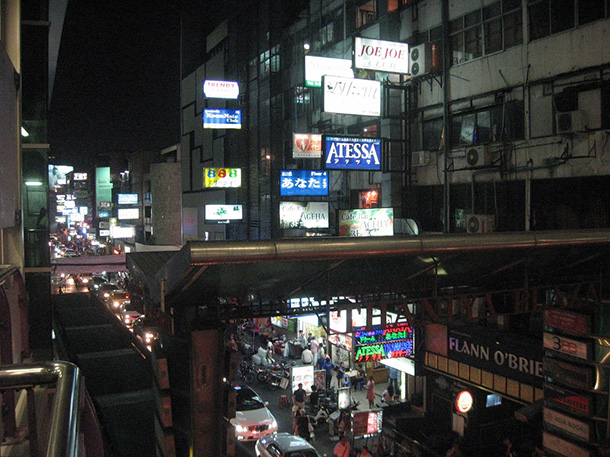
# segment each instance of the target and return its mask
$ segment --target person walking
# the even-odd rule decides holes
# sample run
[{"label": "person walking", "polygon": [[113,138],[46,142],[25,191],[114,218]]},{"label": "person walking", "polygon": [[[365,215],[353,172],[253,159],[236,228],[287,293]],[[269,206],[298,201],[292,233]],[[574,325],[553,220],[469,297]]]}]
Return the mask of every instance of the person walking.
[{"label": "person walking", "polygon": [[307,441],[310,441],[311,435],[309,428],[309,418],[306,414],[304,409],[300,409],[296,421],[296,434],[301,437]]},{"label": "person walking", "polygon": [[315,338],[310,341],[310,349],[312,353],[313,357],[313,362],[314,366],[317,364],[318,360],[319,345],[318,341]]},{"label": "person walking", "polygon": [[400,371],[395,368],[390,367],[389,376],[389,386],[392,386],[394,392],[399,392],[399,381]]},{"label": "person walking", "polygon": [[368,383],[366,385],[366,397],[368,401],[370,409],[374,408],[375,404],[375,383],[372,374],[371,376],[370,374]]},{"label": "person walking", "polygon": [[341,435],[339,441],[335,447],[333,453],[335,457],[349,457],[351,449],[351,445],[350,444],[347,440],[345,435]]},{"label": "person walking", "polygon": [[304,408],[305,404],[306,392],[303,388],[303,384],[299,382],[298,387],[299,388],[294,391],[293,398],[294,404],[300,408]]}]

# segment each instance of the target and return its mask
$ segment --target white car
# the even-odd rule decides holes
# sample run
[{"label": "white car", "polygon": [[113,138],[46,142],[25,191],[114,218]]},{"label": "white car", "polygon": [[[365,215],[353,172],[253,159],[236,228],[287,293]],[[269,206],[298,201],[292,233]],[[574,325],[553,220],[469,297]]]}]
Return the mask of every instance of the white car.
[{"label": "white car", "polygon": [[279,433],[264,437],[258,440],[255,446],[256,455],[260,457],[321,457],[317,450],[303,438],[286,433]]},{"label": "white car", "polygon": [[275,418],[266,406],[266,403],[250,387],[244,386],[233,386],[236,393],[236,417],[229,420],[234,425],[237,440],[242,441],[252,441],[257,440],[262,437],[277,432],[278,428],[277,422]]}]

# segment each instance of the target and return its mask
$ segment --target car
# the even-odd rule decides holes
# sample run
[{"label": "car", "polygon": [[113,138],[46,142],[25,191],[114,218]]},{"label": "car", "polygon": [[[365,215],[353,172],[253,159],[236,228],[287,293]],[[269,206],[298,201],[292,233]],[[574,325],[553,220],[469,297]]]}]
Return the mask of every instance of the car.
[{"label": "car", "polygon": [[135,320],[132,327],[133,333],[137,336],[143,341],[146,346],[150,346],[159,339],[159,329],[156,322],[150,317],[146,315],[142,315]]},{"label": "car", "polygon": [[100,276],[92,276],[89,281],[88,285],[88,289],[91,291],[96,291],[99,289],[100,285],[104,284],[108,282],[104,277]]},{"label": "car", "polygon": [[235,385],[234,388],[236,395],[236,416],[230,419],[230,423],[235,427],[235,433],[237,441],[254,441],[264,436],[276,433],[278,429],[278,423],[273,415],[266,406],[268,403],[264,402],[258,394],[254,390],[247,386]]},{"label": "car", "polygon": [[119,288],[117,288],[108,292],[108,297],[104,292],[104,298],[107,304],[111,309],[114,313],[120,314],[122,310],[125,303],[130,301],[130,297],[129,293]]},{"label": "car", "polygon": [[256,455],[260,457],[321,457],[315,448],[303,438],[286,433],[275,433],[277,434],[268,435],[259,439],[256,443],[255,447]]},{"label": "car", "polygon": [[128,328],[132,328],[134,324],[135,320],[143,315],[136,309],[134,305],[131,304],[131,301],[127,301],[123,303],[122,308],[120,312],[120,316],[122,321]]}]

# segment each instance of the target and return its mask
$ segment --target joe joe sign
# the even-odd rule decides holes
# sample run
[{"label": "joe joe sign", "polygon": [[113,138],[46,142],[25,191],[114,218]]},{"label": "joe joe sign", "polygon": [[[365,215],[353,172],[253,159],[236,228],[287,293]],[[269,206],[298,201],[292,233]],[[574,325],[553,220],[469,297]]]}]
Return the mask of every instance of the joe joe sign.
[{"label": "joe joe sign", "polygon": [[368,330],[364,327],[354,329],[354,358],[355,362],[377,361],[383,359],[402,357],[408,357],[413,355],[413,328],[405,324],[389,324],[383,329],[378,326],[374,326],[372,330]]}]

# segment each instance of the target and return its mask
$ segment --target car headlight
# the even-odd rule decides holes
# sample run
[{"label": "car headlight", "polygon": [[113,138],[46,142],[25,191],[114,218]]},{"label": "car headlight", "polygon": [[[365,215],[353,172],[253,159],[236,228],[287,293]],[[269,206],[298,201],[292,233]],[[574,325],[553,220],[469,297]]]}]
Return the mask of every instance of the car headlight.
[{"label": "car headlight", "polygon": [[235,428],[237,433],[244,433],[248,431],[248,428],[245,426],[240,425],[236,425]]},{"label": "car headlight", "polygon": [[269,428],[276,429],[278,428],[278,424],[276,420],[274,419],[271,424],[271,427]]},{"label": "car headlight", "polygon": [[105,293],[103,294],[104,298],[109,298],[110,296],[110,294],[109,293]]},{"label": "car headlight", "polygon": [[120,303],[117,301],[116,300],[113,304],[113,305],[115,308],[119,308],[120,307]]}]

